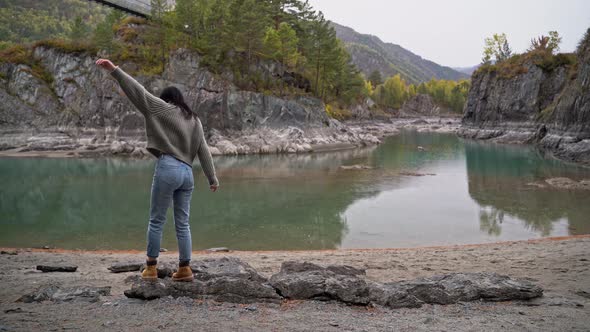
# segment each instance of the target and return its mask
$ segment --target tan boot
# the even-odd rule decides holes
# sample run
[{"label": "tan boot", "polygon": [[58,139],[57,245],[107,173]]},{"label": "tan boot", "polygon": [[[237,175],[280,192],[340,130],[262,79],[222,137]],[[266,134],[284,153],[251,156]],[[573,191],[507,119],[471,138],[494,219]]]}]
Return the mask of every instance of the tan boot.
[{"label": "tan boot", "polygon": [[144,280],[157,280],[158,278],[157,266],[155,265],[148,265],[143,271],[141,275],[141,278]]},{"label": "tan boot", "polygon": [[179,267],[178,271],[174,273],[173,272],[172,280],[175,281],[182,281],[189,282],[193,281],[194,278],[193,273],[190,267],[191,266],[182,266],[184,267]]}]

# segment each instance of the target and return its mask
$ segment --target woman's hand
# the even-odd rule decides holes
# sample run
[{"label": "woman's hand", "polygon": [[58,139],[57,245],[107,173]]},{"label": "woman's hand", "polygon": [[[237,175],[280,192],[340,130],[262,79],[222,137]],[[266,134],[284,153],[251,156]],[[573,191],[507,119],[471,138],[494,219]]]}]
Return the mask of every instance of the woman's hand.
[{"label": "woman's hand", "polygon": [[210,189],[212,192],[216,192],[218,190],[218,186],[216,185],[212,185],[211,184]]},{"label": "woman's hand", "polygon": [[110,72],[117,68],[116,67],[110,60],[106,59],[100,59],[96,61],[96,65]]}]

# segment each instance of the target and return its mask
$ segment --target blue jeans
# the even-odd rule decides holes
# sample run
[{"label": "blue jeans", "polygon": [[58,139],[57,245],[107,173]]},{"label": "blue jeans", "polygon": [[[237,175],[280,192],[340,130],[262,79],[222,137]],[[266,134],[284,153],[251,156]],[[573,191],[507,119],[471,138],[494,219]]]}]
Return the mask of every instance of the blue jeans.
[{"label": "blue jeans", "polygon": [[147,234],[147,256],[154,258],[159,257],[163,227],[166,221],[166,214],[171,202],[173,202],[174,208],[174,220],[179,251],[179,258],[180,262],[186,262],[191,260],[192,244],[191,235],[189,222],[190,202],[194,186],[194,180],[191,166],[169,155],[163,154],[158,159],[154,173],[151,191],[151,203],[149,224]]}]

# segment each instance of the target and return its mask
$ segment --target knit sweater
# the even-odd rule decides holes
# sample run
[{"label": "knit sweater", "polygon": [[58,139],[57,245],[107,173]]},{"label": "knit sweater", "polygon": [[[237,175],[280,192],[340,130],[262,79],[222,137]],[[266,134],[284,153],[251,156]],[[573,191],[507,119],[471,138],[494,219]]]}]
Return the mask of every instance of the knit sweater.
[{"label": "knit sweater", "polygon": [[117,66],[111,73],[129,99],[142,114],[145,118],[147,141],[147,150],[157,157],[163,154],[169,154],[191,166],[197,155],[204,173],[207,177],[210,185],[219,185],[210,151],[204,136],[204,132],[201,122],[197,117],[188,115],[177,106],[168,103],[150,93],[132,77]]}]

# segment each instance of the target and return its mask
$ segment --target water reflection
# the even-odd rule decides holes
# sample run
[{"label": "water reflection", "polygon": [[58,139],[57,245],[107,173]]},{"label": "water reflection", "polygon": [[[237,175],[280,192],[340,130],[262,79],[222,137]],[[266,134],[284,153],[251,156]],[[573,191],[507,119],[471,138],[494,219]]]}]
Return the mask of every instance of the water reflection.
[{"label": "water reflection", "polygon": [[[371,154],[371,149],[317,155],[285,156],[254,156],[218,159],[219,176],[223,181],[221,190],[214,194],[208,192],[205,180],[198,169],[194,170],[197,177],[197,189],[194,194],[191,209],[191,223],[195,250],[221,245],[244,250],[263,249],[316,249],[337,247],[346,231],[346,223],[340,212],[357,197],[371,195],[374,191],[356,192],[350,189],[350,183],[362,183],[364,174],[357,172],[349,173],[343,178],[338,170],[342,160],[365,158]],[[154,161],[33,159],[2,159],[0,165],[3,187],[0,196],[0,246],[41,246],[47,244],[67,248],[87,248],[140,249],[144,247],[149,205],[149,192]],[[164,246],[175,248],[176,244],[171,213],[169,213],[163,241]]]},{"label": "water reflection", "polygon": [[589,172],[587,168],[566,164],[553,159],[545,158],[534,150],[518,146],[492,145],[475,142],[465,142],[467,170],[469,181],[469,193],[476,202],[481,205],[480,218],[481,229],[493,235],[500,235],[505,214],[521,220],[527,228],[544,236],[552,235],[555,223],[566,221],[569,225],[569,233],[573,235],[590,233],[590,196],[588,192],[581,191],[556,190],[549,187],[540,189],[530,183],[554,177],[569,177],[575,179],[589,178]]},{"label": "water reflection", "polygon": [[[426,134],[414,132],[404,132],[376,148],[352,150],[333,153],[275,156],[217,157],[216,162],[222,186],[218,193],[211,194],[199,169],[195,168],[197,187],[191,204],[191,221],[194,249],[224,246],[242,250],[307,249],[391,247],[469,243],[522,239],[541,236],[590,233],[588,194],[583,192],[557,191],[528,186],[527,183],[550,177],[590,178],[589,170],[546,159],[529,149],[464,142],[451,135]],[[0,246],[29,247],[48,245],[65,248],[100,249],[143,249],[149,208],[149,195],[154,162],[117,159],[85,160],[61,159],[0,159]],[[172,218],[170,212],[164,232],[163,246],[170,249],[177,248]],[[340,165],[367,164],[374,170],[342,171]]]}]

